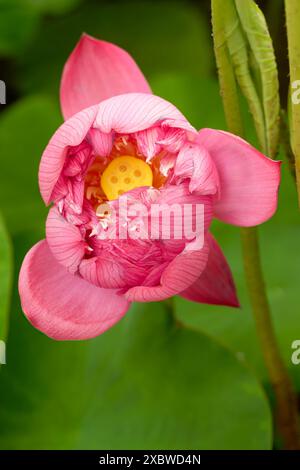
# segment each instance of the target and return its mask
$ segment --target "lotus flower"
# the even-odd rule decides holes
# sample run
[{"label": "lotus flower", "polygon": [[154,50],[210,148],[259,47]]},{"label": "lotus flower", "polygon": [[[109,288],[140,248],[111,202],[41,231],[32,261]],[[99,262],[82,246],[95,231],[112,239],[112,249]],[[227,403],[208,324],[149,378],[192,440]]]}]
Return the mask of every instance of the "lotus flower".
[{"label": "lotus flower", "polygon": [[[210,129],[196,130],[175,106],[152,93],[149,85],[134,60],[123,50],[115,45],[83,35],[64,67],[60,94],[62,110],[65,121],[54,134],[42,155],[39,172],[39,184],[42,197],[46,204],[52,204],[46,223],[46,239],[36,244],[25,256],[19,278],[19,289],[23,311],[33,325],[50,337],[59,340],[77,340],[95,337],[111,327],[123,317],[133,302],[159,301],[178,295],[196,302],[233,306],[239,306],[230,269],[218,244],[208,231],[213,217],[230,224],[241,226],[252,226],[262,223],[272,216],[277,206],[277,194],[280,178],[280,164],[269,159],[243,140],[227,132]],[[161,208],[176,203],[178,207],[199,205],[203,206],[203,243],[199,246],[184,236],[175,239],[142,237],[119,238],[117,231],[114,239],[105,238],[103,234],[121,219],[116,207],[127,196],[130,206],[141,202],[146,209],[143,219],[155,219],[151,211],[154,204]],[[141,222],[135,218],[129,222],[134,233],[132,222]],[[110,217],[113,208],[117,217]]]}]

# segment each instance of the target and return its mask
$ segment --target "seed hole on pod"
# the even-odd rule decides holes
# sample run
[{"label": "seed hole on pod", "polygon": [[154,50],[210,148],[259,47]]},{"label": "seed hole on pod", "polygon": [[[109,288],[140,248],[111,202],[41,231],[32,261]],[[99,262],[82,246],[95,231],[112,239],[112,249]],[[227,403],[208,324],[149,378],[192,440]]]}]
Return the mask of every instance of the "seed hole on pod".
[{"label": "seed hole on pod", "polygon": [[116,176],[112,176],[111,179],[111,183],[115,184],[116,183],[118,182],[118,178]]},{"label": "seed hole on pod", "polygon": [[141,171],[140,170],[136,170],[135,169],[134,174],[136,177],[140,177],[141,175]]},{"label": "seed hole on pod", "polygon": [[120,173],[121,172],[125,172],[127,170],[127,166],[125,165],[120,165],[119,168]]},{"label": "seed hole on pod", "polygon": [[127,176],[124,180],[125,185],[126,184],[129,184],[131,181],[132,180],[128,177]]}]

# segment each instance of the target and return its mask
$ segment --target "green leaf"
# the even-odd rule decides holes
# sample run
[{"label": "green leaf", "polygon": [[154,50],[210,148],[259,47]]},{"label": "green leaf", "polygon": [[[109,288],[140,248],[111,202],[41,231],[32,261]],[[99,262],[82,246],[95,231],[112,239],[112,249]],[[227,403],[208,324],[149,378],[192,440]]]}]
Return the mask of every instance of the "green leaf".
[{"label": "green leaf", "polygon": [[[294,85],[298,88],[300,73],[300,63],[299,59],[300,49],[300,34],[299,23],[300,17],[299,2],[292,0],[285,0],[285,11],[288,42],[289,69],[290,75],[290,89]],[[298,203],[300,206],[300,108],[297,99],[292,101],[290,92],[289,97],[288,109],[290,117],[290,140],[295,159],[295,170],[298,195]]]},{"label": "green leaf", "polygon": [[269,449],[271,445],[271,420],[269,408],[262,390],[253,375],[227,350],[203,334],[176,327],[169,316],[163,310],[162,304],[151,304],[141,307],[136,307],[115,327],[97,339],[78,343],[60,343],[46,338],[21,318],[21,314],[15,306],[16,316],[13,321],[7,357],[7,364],[0,379],[1,397],[0,420],[0,448],[5,449],[150,449]]},{"label": "green leaf", "polygon": [[216,55],[218,60],[218,48],[227,46],[223,52],[223,56],[228,53],[236,79],[247,102],[254,121],[255,127],[261,148],[270,156],[274,156],[278,147],[279,131],[279,88],[276,62],[272,42],[263,14],[253,0],[229,0],[224,4],[217,0],[213,0],[213,19],[215,38]]},{"label": "green leaf", "polygon": [[10,232],[22,231],[32,226],[32,218],[35,213],[34,223],[37,229],[44,223],[47,211],[39,193],[38,182],[38,168],[41,155],[51,136],[62,121],[57,107],[50,98],[39,96],[25,99],[7,108],[0,118],[0,153],[2,157],[0,161],[0,172],[1,176],[0,191],[0,204],[8,225]]},{"label": "green leaf", "polygon": [[[210,41],[209,24],[196,6],[176,1],[164,1],[157,2],[137,1],[115,2],[91,2],[82,4],[77,10],[65,17],[57,17],[51,21],[44,21],[43,26],[24,56],[20,57],[20,66],[18,70],[18,82],[20,87],[25,93],[49,90],[58,96],[59,82],[64,64],[83,32],[90,34],[98,38],[115,43],[129,52],[137,62],[147,78],[152,78],[158,73],[169,72],[184,73],[193,73],[200,77],[209,75],[212,67],[213,59]],[[166,20],[168,24],[166,29]]]},{"label": "green leaf", "polygon": [[210,78],[204,78],[200,79],[194,75],[182,74],[172,74],[157,74],[151,81],[151,86],[155,94],[164,98],[177,106],[178,108],[196,128],[206,127],[225,128],[225,122],[222,105],[219,94],[218,82]]},{"label": "green leaf", "polygon": [[20,0],[0,0],[0,56],[9,56],[23,52],[26,46],[33,37],[38,25],[38,16],[34,10],[28,7]]},{"label": "green leaf", "polygon": [[[244,131],[237,83],[227,44],[227,36],[224,24],[227,24],[226,15],[224,16],[223,11],[220,7],[220,2],[216,0],[211,0],[212,18],[213,41],[221,93],[223,101],[227,125],[230,127],[231,131],[237,135],[243,135]],[[230,3],[228,8],[228,4],[225,11],[230,12]]]},{"label": "green leaf", "polygon": [[234,0],[243,30],[248,42],[257,76],[257,87],[263,109],[266,146],[265,148],[268,154],[274,157],[277,151],[279,136],[279,115],[280,111],[279,88],[278,75],[276,61],[271,37],[263,14],[257,5],[254,0],[246,0],[240,1]]},{"label": "green leaf", "polygon": [[7,333],[8,327],[8,318],[11,290],[13,264],[12,257],[12,250],[11,243],[2,217],[0,213],[0,340],[5,341]]},{"label": "green leaf", "polygon": [[55,14],[63,14],[68,12],[78,6],[82,0],[23,0],[24,4],[28,5],[28,7],[34,9],[40,13]]},{"label": "green leaf", "polygon": [[[39,28],[42,14],[63,14],[75,8],[83,0],[0,0],[0,56],[9,57],[17,55],[23,55],[26,48],[33,39]],[[26,60],[29,58],[26,55]]]}]

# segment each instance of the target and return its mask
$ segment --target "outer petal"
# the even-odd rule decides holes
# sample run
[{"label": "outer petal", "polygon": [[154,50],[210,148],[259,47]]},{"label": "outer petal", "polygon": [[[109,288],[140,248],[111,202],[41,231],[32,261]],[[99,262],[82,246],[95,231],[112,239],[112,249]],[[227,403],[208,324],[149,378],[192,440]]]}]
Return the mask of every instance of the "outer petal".
[{"label": "outer petal", "polygon": [[277,205],[277,195],[280,178],[280,163],[266,157],[242,139],[226,132],[209,129],[204,129],[199,132],[198,142],[208,150],[216,165],[220,179],[220,199],[215,201],[215,215],[223,221],[240,226],[252,226],[260,224],[270,218],[275,212]]},{"label": "outer petal", "polygon": [[141,131],[161,123],[165,128],[174,127],[190,131],[196,137],[195,130],[189,123],[180,111],[174,105],[159,97],[151,94],[139,93],[130,93],[118,96],[100,103],[94,126],[99,128],[103,133],[108,133],[113,130],[121,134],[131,133]]},{"label": "outer petal", "polygon": [[197,302],[219,305],[223,305],[235,307],[239,307],[239,304],[233,279],[230,269],[225,257],[217,243],[212,236],[208,233],[209,250],[208,261],[204,271],[197,280],[197,281],[180,294],[181,297]]},{"label": "outer petal", "polygon": [[197,251],[187,250],[175,257],[162,274],[159,286],[150,287],[146,286],[139,286],[131,288],[126,292],[125,296],[128,300],[133,301],[145,302],[152,301],[159,301],[173,296],[181,292],[189,286],[194,283],[201,273],[205,268],[207,262],[209,249],[206,243],[203,248]]},{"label": "outer petal", "polygon": [[41,241],[34,246],[25,257],[20,273],[19,282],[19,291],[21,299],[22,308],[31,323],[48,336],[57,340],[78,340],[91,338],[101,334],[118,322],[127,311],[129,304],[123,296],[118,295],[115,291],[96,287],[78,277],[71,274],[56,261],[50,251],[46,241]]},{"label": "outer petal", "polygon": [[98,105],[93,107],[86,109],[74,116],[59,127],[48,144],[42,156],[39,169],[39,183],[41,194],[46,204],[49,204],[54,186],[57,182],[64,165],[67,152],[69,146],[74,146],[78,145],[83,141],[92,125],[98,109]]},{"label": "outer petal", "polygon": [[130,55],[124,50],[113,44],[104,41],[98,40],[90,36],[83,34],[80,40],[66,62],[63,72],[60,91],[60,97],[62,110],[65,120],[74,114],[88,107],[113,96],[126,93],[133,92],[151,93],[150,86],[137,65]]},{"label": "outer petal", "polygon": [[60,214],[57,207],[52,207],[49,212],[46,224],[46,232],[48,245],[57,261],[65,267],[72,273],[76,272],[85,252],[87,244],[84,240],[78,227],[70,223],[63,217]]}]

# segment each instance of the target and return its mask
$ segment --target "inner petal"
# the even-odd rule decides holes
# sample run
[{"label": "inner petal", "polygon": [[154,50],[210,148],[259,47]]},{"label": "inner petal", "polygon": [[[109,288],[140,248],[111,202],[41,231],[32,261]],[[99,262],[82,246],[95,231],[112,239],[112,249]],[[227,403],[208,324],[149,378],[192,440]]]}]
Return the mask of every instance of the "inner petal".
[{"label": "inner petal", "polygon": [[123,193],[142,186],[152,186],[153,182],[153,173],[151,167],[143,160],[139,158],[125,155],[113,159],[105,169],[101,177],[101,187],[109,201],[110,200],[117,199]]}]

